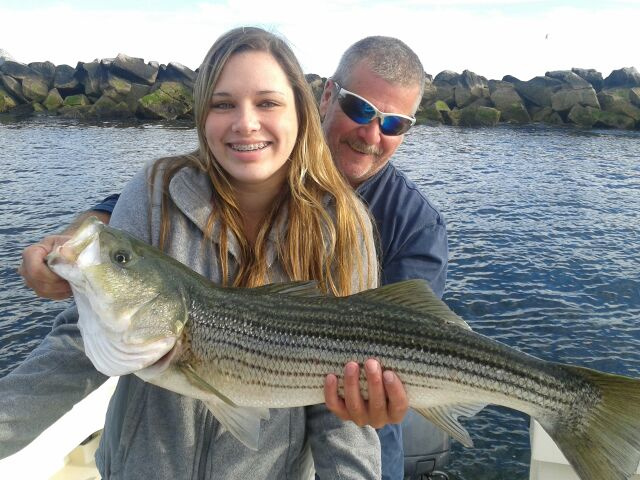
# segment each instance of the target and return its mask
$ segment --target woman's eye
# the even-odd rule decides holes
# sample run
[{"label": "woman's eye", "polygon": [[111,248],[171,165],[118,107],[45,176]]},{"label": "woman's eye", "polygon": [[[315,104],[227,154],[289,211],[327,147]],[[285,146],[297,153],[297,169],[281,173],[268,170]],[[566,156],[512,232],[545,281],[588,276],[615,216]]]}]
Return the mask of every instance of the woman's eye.
[{"label": "woman's eye", "polygon": [[272,108],[277,106],[279,105],[275,102],[270,100],[266,100],[262,102],[261,101],[260,106],[267,108]]},{"label": "woman's eye", "polygon": [[231,103],[227,102],[215,102],[217,103],[212,103],[211,106],[212,109],[224,110],[232,108],[233,106]]},{"label": "woman's eye", "polygon": [[131,256],[130,252],[124,250],[120,250],[113,253],[113,260],[117,263],[121,265],[123,265],[127,263],[131,260]]}]

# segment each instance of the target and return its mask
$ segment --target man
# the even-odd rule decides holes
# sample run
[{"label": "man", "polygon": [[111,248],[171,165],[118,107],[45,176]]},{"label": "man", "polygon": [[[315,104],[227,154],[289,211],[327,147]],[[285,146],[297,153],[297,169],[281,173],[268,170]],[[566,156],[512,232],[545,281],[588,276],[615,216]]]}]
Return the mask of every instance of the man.
[{"label": "man", "polygon": [[[404,134],[415,122],[413,117],[421,100],[424,86],[424,71],[418,56],[402,41],[387,37],[368,37],[354,44],[345,52],[333,77],[327,81],[321,98],[320,107],[325,135],[337,167],[370,208],[379,230],[382,277],[382,285],[412,278],[425,278],[439,297],[443,294],[447,263],[447,235],[443,218],[411,181],[389,161],[404,139]],[[337,377],[328,375],[325,384],[325,397],[328,408],[343,420],[351,420],[358,424],[376,426],[381,441],[383,478],[402,480],[403,476],[403,455],[400,423],[409,408],[406,395],[399,379],[390,371],[383,372],[378,362],[371,359],[364,364],[369,391],[369,401],[362,400],[359,384],[359,366],[355,363],[346,364],[344,374],[344,400],[338,396]],[[40,296],[57,299],[68,297],[71,293],[68,285],[44,266],[43,257],[65,237],[54,236],[45,238],[42,243],[25,249],[20,270],[27,284]],[[118,196],[112,196],[96,207],[98,216],[107,223]],[[77,222],[66,231],[67,235],[75,228]]]}]

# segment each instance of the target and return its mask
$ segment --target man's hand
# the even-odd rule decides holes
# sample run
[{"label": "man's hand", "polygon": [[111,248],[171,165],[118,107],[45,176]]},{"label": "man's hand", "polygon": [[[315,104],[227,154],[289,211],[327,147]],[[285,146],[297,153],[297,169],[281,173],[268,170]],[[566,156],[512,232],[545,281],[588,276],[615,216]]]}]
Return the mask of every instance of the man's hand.
[{"label": "man's hand", "polygon": [[33,290],[38,296],[50,299],[57,300],[64,299],[70,297],[72,293],[68,282],[50,270],[45,261],[45,257],[57,246],[61,245],[68,240],[71,236],[63,235],[53,235],[44,238],[40,243],[32,245],[24,249],[22,256],[22,262],[18,270],[18,272],[23,278],[26,285]]},{"label": "man's hand", "polygon": [[25,248],[22,254],[22,262],[17,272],[22,276],[27,287],[31,288],[38,296],[54,300],[60,300],[70,297],[72,293],[69,283],[50,270],[45,262],[45,257],[58,246],[63,244],[74,234],[85,219],[94,216],[107,225],[111,215],[106,212],[89,210],[77,216],[75,220],[60,234],[45,237],[40,243]]},{"label": "man's hand", "polygon": [[338,396],[338,381],[336,376],[331,374],[326,377],[324,391],[327,408],[342,420],[351,420],[359,426],[369,425],[375,428],[380,428],[389,423],[400,423],[403,419],[409,408],[408,400],[403,385],[397,376],[390,370],[382,371],[379,362],[373,359],[368,359],[365,363],[365,372],[367,380],[369,396],[369,400],[364,400],[361,395],[359,379],[360,375],[358,363],[350,362],[344,368],[344,400]]}]

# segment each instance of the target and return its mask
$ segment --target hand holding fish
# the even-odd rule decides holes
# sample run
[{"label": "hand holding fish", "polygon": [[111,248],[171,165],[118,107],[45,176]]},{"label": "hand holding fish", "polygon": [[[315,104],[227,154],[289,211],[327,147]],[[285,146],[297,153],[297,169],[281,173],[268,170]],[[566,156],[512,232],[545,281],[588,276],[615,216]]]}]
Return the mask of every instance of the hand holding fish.
[{"label": "hand holding fish", "polygon": [[45,261],[46,256],[53,251],[56,247],[61,245],[71,238],[69,235],[52,235],[46,237],[38,243],[27,247],[23,250],[22,257],[22,262],[17,272],[22,276],[27,287],[31,288],[40,297],[56,300],[60,300],[70,297],[72,293],[69,283],[64,279],[52,271],[47,265]]},{"label": "hand holding fish", "polygon": [[338,394],[338,378],[333,374],[326,376],[324,389],[326,406],[337,416],[344,421],[350,420],[360,426],[370,425],[375,428],[380,428],[388,424],[401,423],[408,410],[409,406],[408,399],[402,383],[392,371],[388,370],[383,372],[378,361],[374,359],[368,359],[365,363],[365,370],[368,388],[368,399],[364,399],[361,392],[359,364],[350,361],[344,368],[344,399]]}]

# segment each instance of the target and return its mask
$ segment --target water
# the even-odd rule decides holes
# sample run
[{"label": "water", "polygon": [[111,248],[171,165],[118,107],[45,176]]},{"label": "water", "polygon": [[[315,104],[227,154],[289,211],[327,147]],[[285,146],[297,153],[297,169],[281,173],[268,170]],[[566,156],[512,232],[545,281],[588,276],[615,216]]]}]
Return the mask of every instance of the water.
[{"label": "water", "polygon": [[[406,138],[395,160],[444,212],[449,226],[450,264],[445,301],[476,330],[526,352],[554,360],[640,377],[640,150],[640,132],[588,131],[540,127],[473,129],[418,126]],[[0,125],[0,377],[23,359],[49,330],[53,314],[66,305],[37,299],[24,286],[15,271],[23,248],[68,223],[75,214],[112,192],[117,192],[142,163],[162,155],[188,151],[196,147],[196,133],[185,125],[92,126],[33,119],[25,123]],[[529,456],[528,417],[502,408],[490,407],[465,423],[476,445],[473,450],[454,445],[450,474],[460,480],[499,479],[527,479]]]}]

